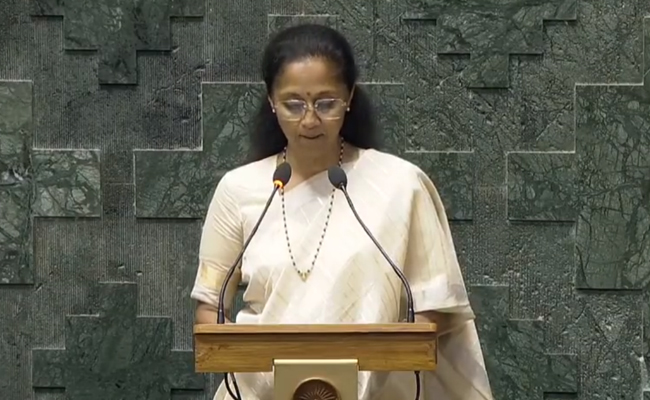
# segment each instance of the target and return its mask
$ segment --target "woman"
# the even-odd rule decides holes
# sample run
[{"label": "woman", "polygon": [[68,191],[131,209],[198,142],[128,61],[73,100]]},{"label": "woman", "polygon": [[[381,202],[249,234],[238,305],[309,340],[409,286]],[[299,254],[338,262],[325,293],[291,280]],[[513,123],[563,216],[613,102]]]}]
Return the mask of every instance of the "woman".
[{"label": "woman", "polygon": [[[437,372],[423,374],[423,400],[457,400],[492,399],[475,325],[441,199],[431,181],[416,165],[377,150],[370,100],[357,83],[358,74],[350,45],[339,32],[323,26],[307,24],[286,29],[273,38],[264,53],[262,69],[269,97],[261,104],[251,138],[252,162],[225,174],[217,186],[203,229],[197,278],[191,296],[198,301],[196,323],[215,323],[219,291],[226,273],[260,215],[272,187],[271,178],[276,166],[286,160],[292,167],[292,177],[271,206],[226,293],[226,308],[231,306],[238,282],[246,282],[245,307],[236,316],[236,323],[255,324],[308,323],[387,323],[400,321],[401,283],[352,215],[343,195],[329,184],[326,169],[337,164],[348,173],[349,192],[362,218],[394,261],[401,266],[413,290],[417,321],[435,321],[441,332]],[[414,398],[415,387],[412,373],[379,374],[362,372],[359,377],[359,398],[363,400],[398,400]],[[243,400],[272,400],[272,374],[237,374],[237,381]],[[230,399],[223,383],[214,399]]]}]

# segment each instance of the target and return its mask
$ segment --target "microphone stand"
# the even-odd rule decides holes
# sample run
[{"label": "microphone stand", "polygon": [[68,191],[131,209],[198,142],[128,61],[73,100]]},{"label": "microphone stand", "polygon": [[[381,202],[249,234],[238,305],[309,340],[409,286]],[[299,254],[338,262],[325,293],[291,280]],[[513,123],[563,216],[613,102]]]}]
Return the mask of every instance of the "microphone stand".
[{"label": "microphone stand", "polygon": [[[331,167],[328,171],[328,177],[332,185],[336,188],[342,191],[351,210],[359,223],[367,235],[372,241],[385,259],[399,278],[405,290],[407,297],[407,323],[415,323],[415,315],[412,291],[404,274],[395,264],[362,220],[357,211],[347,190],[347,177],[344,170],[339,167]],[[419,400],[421,392],[420,371],[414,371],[416,382],[416,391],[415,400]]]},{"label": "microphone stand", "polygon": [[[267,201],[259,218],[248,236],[235,260],[225,276],[219,295],[217,315],[217,324],[225,324],[225,308],[224,304],[226,289],[237,267],[241,261],[244,253],[257,232],[262,221],[266,215],[275,196],[278,190],[282,189],[289,181],[292,173],[290,165],[286,162],[279,165],[276,169],[273,176],[273,181],[274,187]],[[230,397],[236,400],[242,400],[238,385],[237,386],[236,378],[234,373],[230,374],[226,373],[224,376],[224,383]],[[231,376],[234,389],[234,393],[230,386],[229,376]]]}]

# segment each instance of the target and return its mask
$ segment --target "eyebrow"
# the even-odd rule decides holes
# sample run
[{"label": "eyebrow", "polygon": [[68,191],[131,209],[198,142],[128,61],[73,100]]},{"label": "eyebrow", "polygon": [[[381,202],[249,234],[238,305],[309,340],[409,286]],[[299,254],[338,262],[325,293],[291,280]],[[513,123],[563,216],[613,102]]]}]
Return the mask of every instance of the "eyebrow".
[{"label": "eyebrow", "polygon": [[[316,93],[312,96],[317,98],[322,96],[324,95],[333,97],[337,97],[334,91],[329,90],[325,90]],[[298,93],[292,92],[281,93],[281,97],[297,97],[302,99],[304,97]]]}]

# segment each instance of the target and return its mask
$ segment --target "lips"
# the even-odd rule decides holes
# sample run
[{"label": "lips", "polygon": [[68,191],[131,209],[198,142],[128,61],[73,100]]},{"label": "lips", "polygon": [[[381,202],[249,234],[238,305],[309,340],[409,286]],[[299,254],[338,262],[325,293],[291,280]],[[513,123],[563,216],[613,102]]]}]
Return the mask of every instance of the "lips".
[{"label": "lips", "polygon": [[319,138],[325,135],[321,134],[318,134],[316,135],[299,135],[303,138],[310,140],[314,140]]}]

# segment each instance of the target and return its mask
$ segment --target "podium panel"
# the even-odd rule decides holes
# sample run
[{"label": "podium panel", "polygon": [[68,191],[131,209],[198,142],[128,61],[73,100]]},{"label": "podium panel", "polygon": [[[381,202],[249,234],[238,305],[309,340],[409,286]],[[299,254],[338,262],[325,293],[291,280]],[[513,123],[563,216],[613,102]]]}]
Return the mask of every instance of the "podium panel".
[{"label": "podium panel", "polygon": [[243,325],[237,324],[215,325],[196,325],[194,330],[195,344],[195,366],[197,372],[273,372],[274,360],[316,359],[321,360],[353,359],[358,361],[359,370],[372,371],[426,371],[435,369],[437,342],[435,324],[425,323],[396,323],[394,324],[362,324],[286,325]]},{"label": "podium panel", "polygon": [[437,360],[437,346],[436,325],[431,323],[395,323],[391,324],[259,325],[223,324],[196,325],[194,329],[195,361],[195,372],[219,373],[274,372],[274,400],[357,400],[358,371],[435,371]]},{"label": "podium panel", "polygon": [[305,399],[348,400],[358,400],[358,365],[356,360],[277,360],[274,364],[274,400],[301,400]]}]

